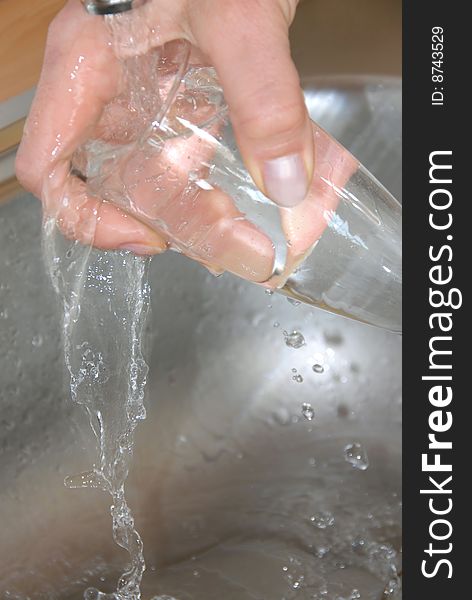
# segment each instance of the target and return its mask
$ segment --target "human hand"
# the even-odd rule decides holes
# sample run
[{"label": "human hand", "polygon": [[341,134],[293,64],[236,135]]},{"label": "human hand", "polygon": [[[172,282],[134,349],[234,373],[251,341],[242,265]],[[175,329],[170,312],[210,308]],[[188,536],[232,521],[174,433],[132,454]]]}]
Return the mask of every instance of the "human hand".
[{"label": "human hand", "polygon": [[[265,193],[281,206],[299,204],[296,209],[281,212],[283,224],[300,256],[317,238],[310,229],[320,230],[320,223],[306,217],[324,207],[323,202],[316,207],[305,200],[313,165],[313,130],[307,114],[295,68],[290,58],[288,30],[297,2],[293,0],[228,1],[208,0],[151,0],[133,12],[132,45],[123,44],[121,54],[144,53],[173,39],[186,38],[215,66],[223,86],[236,136],[243,158],[255,181]],[[83,181],[70,175],[70,160],[76,149],[86,140],[97,135],[103,125],[104,109],[119,93],[122,82],[120,62],[110,45],[109,34],[102,19],[86,14],[78,0],[71,0],[51,25],[42,75],[17,158],[17,173],[23,184],[42,199],[46,212],[58,216],[59,225],[68,236],[102,248],[125,248],[140,254],[160,253],[169,245],[166,238],[115,206],[90,195]],[[270,239],[247,224],[239,224],[220,240],[216,262],[219,269],[228,270],[257,281],[264,281],[269,274],[272,257]],[[205,222],[223,223],[232,215],[230,202],[214,194],[199,206],[206,210]]]}]

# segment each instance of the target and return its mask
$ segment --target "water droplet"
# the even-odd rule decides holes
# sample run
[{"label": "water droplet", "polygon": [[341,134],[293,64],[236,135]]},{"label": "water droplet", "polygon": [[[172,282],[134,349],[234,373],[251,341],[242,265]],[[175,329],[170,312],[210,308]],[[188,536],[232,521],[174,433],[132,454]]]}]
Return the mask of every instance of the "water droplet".
[{"label": "water droplet", "polygon": [[351,464],[355,468],[361,470],[366,470],[369,466],[369,462],[367,454],[363,446],[359,443],[352,443],[345,446],[344,450],[344,454],[345,460]]},{"label": "water droplet", "polygon": [[293,298],[287,297],[287,301],[294,306],[298,306],[302,303],[301,302]]},{"label": "water droplet", "polygon": [[292,377],[292,380],[298,383],[302,383],[304,381],[302,375],[298,374]]},{"label": "water droplet", "polygon": [[315,413],[314,409],[310,403],[303,403],[302,406],[302,413],[305,418],[309,421],[312,421],[314,417]]},{"label": "water droplet", "polygon": [[319,374],[324,373],[324,368],[322,364],[316,363],[312,366],[312,369],[314,372]]},{"label": "water droplet", "polygon": [[359,553],[363,552],[366,542],[363,538],[356,538],[352,543],[351,545],[354,551]]},{"label": "water droplet", "polygon": [[287,582],[292,590],[298,590],[302,588],[305,580],[303,564],[297,559],[293,557],[289,557],[289,565],[284,565],[282,568],[284,578]]},{"label": "water droplet", "polygon": [[393,578],[391,579],[390,579],[383,592],[383,594],[382,598],[389,598],[395,595],[398,590],[399,586],[399,582],[398,578]]},{"label": "water droplet", "polygon": [[330,552],[330,547],[328,546],[318,546],[315,553],[317,557],[322,559],[323,558]]},{"label": "water droplet", "polygon": [[84,600],[99,600],[101,595],[100,591],[94,588],[87,588],[84,593],[83,598],[84,596]]},{"label": "water droplet", "polygon": [[285,342],[287,346],[296,349],[300,348],[306,344],[305,339],[302,333],[297,331],[293,331],[290,335],[288,332],[284,331]]},{"label": "water droplet", "polygon": [[321,512],[316,514],[310,517],[310,521],[313,526],[319,529],[325,529],[334,525],[335,519],[331,513],[326,511]]},{"label": "water droplet", "polygon": [[280,325],[281,324],[277,321],[276,320],[273,324],[274,329],[275,328],[278,328]]},{"label": "water droplet", "polygon": [[358,600],[361,598],[361,594],[358,589],[353,589],[350,596],[349,600]]}]

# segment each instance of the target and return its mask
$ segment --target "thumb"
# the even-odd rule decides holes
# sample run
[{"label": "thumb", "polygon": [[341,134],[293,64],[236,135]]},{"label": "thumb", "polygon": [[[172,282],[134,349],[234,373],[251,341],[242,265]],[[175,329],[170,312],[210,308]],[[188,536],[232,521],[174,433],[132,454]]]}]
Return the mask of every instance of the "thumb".
[{"label": "thumb", "polygon": [[291,59],[288,32],[290,22],[296,2],[267,0],[227,0],[219,5],[217,11],[205,11],[200,11],[192,21],[194,35],[198,44],[209,57],[217,71],[225,93],[237,142],[245,163],[258,187],[270,198],[280,206],[291,207],[300,203],[306,196],[313,172],[313,135],[297,71]]}]

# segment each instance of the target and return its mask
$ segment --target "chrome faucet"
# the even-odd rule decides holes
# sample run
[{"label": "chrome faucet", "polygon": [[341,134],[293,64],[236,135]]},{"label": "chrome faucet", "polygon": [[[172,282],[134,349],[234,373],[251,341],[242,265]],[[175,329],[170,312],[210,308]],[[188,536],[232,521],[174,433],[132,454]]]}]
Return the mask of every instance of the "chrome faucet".
[{"label": "chrome faucet", "polygon": [[131,10],[132,8],[143,4],[146,0],[81,0],[86,10],[91,14],[101,15],[114,14]]}]

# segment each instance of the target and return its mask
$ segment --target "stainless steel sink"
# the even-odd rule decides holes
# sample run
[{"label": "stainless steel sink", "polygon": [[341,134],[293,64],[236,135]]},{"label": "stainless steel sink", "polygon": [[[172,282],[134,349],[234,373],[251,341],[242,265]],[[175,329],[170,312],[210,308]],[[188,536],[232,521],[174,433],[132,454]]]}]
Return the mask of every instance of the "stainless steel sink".
[{"label": "stainless steel sink", "polygon": [[[138,428],[135,462],[128,486],[131,504],[144,540],[148,569],[143,588],[145,598],[162,593],[180,600],[384,599],[401,597],[400,572],[401,432],[400,337],[299,305],[226,275],[216,279],[184,257],[169,253],[154,260],[152,267],[153,311],[150,327],[150,377],[147,402],[149,418]],[[126,557],[112,542],[107,496],[98,491],[65,489],[62,481],[67,474],[87,469],[94,459],[94,444],[83,414],[69,399],[63,373],[58,306],[43,267],[40,250],[40,205],[32,196],[25,194],[0,207],[0,518],[0,590],[5,598],[79,598],[89,584],[111,592]],[[313,118],[349,147],[398,198],[400,194],[400,88],[399,81],[356,78],[305,80],[307,100]],[[286,346],[283,332],[301,331],[307,344],[297,349]],[[302,403],[309,403],[315,412],[312,421],[303,417]]]}]

